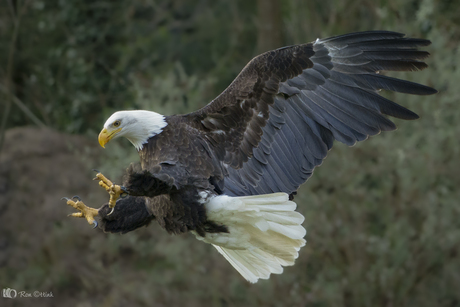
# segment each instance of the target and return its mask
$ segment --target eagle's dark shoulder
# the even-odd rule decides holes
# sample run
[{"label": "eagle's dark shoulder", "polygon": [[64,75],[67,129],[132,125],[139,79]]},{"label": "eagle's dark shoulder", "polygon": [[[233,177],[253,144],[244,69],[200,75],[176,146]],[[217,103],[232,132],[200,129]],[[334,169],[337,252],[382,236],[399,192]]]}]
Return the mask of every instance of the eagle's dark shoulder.
[{"label": "eagle's dark shoulder", "polygon": [[186,117],[181,115],[174,115],[165,117],[167,125],[162,132],[149,139],[148,142],[139,153],[143,169],[156,173],[163,169],[173,169],[177,174],[176,180],[191,177],[206,179],[215,176],[221,177],[221,169],[218,162],[215,158],[215,153],[203,132],[192,127]]}]

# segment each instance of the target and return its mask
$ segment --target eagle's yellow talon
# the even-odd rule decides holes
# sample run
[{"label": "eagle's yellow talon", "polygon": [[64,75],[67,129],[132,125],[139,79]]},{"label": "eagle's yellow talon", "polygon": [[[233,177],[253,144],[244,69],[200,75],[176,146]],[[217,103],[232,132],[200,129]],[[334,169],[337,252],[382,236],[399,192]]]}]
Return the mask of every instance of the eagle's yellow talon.
[{"label": "eagle's yellow talon", "polygon": [[101,181],[100,182],[99,184],[102,186],[103,184],[105,188],[111,187],[113,184],[110,180],[105,177],[102,173],[97,173],[96,176],[97,179]]},{"label": "eagle's yellow talon", "polygon": [[82,212],[76,212],[78,213],[74,213],[67,215],[70,217],[76,217],[81,218],[85,217]]},{"label": "eagle's yellow talon", "polygon": [[75,213],[69,214],[69,216],[73,217],[82,218],[86,218],[87,222],[90,224],[95,225],[96,228],[97,226],[97,222],[94,217],[98,215],[98,210],[87,206],[78,198],[76,202],[71,199],[66,198],[62,198],[67,201],[67,204],[80,211]]},{"label": "eagle's yellow talon", "polygon": [[101,182],[100,180],[99,185],[105,189],[109,192],[110,192],[110,187],[106,185],[102,180]]},{"label": "eagle's yellow talon", "polygon": [[105,189],[109,194],[110,196],[109,203],[109,207],[113,209],[115,207],[117,199],[123,194],[126,193],[125,189],[118,185],[116,185],[111,181],[105,177],[102,173],[98,172],[96,176],[95,180],[99,180],[99,185]]}]

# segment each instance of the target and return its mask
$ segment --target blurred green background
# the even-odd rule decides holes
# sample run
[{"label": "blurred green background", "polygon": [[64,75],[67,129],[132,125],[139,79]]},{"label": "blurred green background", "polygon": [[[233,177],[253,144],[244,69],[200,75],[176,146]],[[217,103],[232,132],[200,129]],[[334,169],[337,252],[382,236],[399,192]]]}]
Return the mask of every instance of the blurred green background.
[{"label": "blurred green background", "polygon": [[[186,0],[74,1],[3,0],[0,4],[0,286],[32,293],[36,291],[52,293],[52,298],[0,298],[0,306],[221,306],[460,306],[460,191],[460,109],[458,105],[460,72],[460,2],[456,0],[387,1],[349,0],[257,0]],[[109,235],[93,229],[84,221],[66,217],[72,210],[59,198],[79,194],[89,206],[99,207],[108,197],[92,180],[91,168],[97,168],[117,180],[130,162],[137,161],[137,154],[131,144],[124,140],[111,143],[105,151],[97,146],[97,135],[106,119],[112,112],[122,109],[149,109],[165,114],[186,113],[205,105],[222,91],[253,56],[270,49],[355,31],[380,29],[396,31],[431,40],[429,68],[422,72],[391,74],[434,87],[441,92],[433,97],[384,94],[422,116],[414,122],[396,121],[399,130],[377,136],[352,148],[336,144],[329,156],[296,197],[298,210],[306,216],[307,241],[295,266],[256,284],[248,284],[211,246],[198,242],[192,235],[170,236],[155,224],[124,235]]]}]

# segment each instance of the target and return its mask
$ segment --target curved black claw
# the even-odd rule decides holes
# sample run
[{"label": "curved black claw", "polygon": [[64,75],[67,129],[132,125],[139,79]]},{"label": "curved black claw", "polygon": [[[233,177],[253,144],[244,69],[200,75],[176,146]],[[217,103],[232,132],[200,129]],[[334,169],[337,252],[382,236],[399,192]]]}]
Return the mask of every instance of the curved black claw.
[{"label": "curved black claw", "polygon": [[76,200],[81,202],[83,200],[77,195],[76,195],[71,198],[73,199],[78,199]]},{"label": "curved black claw", "polygon": [[93,229],[97,228],[98,224],[99,223],[95,220],[94,219],[93,224],[94,225]]},{"label": "curved black claw", "polygon": [[[96,169],[91,169],[97,173],[100,173],[100,171]],[[94,178],[92,179],[94,180],[98,180],[100,179],[96,177]]]},{"label": "curved black claw", "polygon": [[66,197],[62,197],[64,198],[61,198],[61,200],[66,200],[66,201],[70,200],[70,199]]},{"label": "curved black claw", "polygon": [[114,207],[113,207],[110,212],[110,213],[107,214],[107,216],[111,215],[114,211]]}]

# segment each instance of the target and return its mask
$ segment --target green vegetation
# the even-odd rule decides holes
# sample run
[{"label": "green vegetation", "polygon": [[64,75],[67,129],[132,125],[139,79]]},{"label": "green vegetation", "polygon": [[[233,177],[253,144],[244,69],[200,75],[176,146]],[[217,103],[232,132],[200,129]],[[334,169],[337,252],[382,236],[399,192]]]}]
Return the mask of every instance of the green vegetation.
[{"label": "green vegetation", "polygon": [[[460,174],[460,110],[458,106],[460,71],[460,2],[446,0],[396,1],[283,0],[280,4],[282,44],[287,45],[360,30],[386,29],[432,40],[428,69],[422,72],[393,75],[435,87],[441,93],[427,97],[385,94],[420,115],[420,119],[412,122],[396,121],[399,130],[377,136],[352,148],[337,143],[325,162],[302,188],[296,200],[300,211],[306,216],[307,244],[302,250],[296,266],[287,268],[283,274],[250,286],[211,246],[200,243],[190,236],[171,237],[156,224],[122,236],[92,232],[84,221],[68,220],[63,214],[60,222],[46,229],[47,235],[33,253],[15,261],[0,261],[0,286],[20,289],[54,291],[55,301],[47,304],[89,306],[380,306],[460,306]],[[94,141],[106,118],[115,110],[142,108],[166,114],[189,112],[203,106],[219,94],[258,51],[257,12],[262,2],[211,0],[191,1],[28,1],[11,0],[0,3],[0,119],[6,128],[41,123],[58,131],[89,136]],[[119,176],[125,167],[137,158],[131,144],[121,141],[111,145],[112,151],[98,165],[113,177]],[[35,219],[31,227],[17,230],[14,244],[4,249],[23,251],[20,245],[34,235],[32,228],[47,220]],[[0,156],[9,149],[3,146]],[[3,247],[0,235],[0,257]],[[88,170],[95,166],[88,161]]]}]

